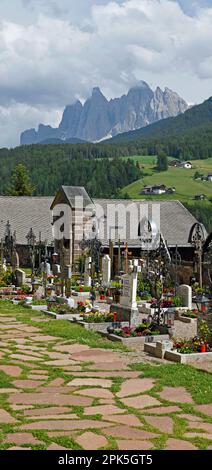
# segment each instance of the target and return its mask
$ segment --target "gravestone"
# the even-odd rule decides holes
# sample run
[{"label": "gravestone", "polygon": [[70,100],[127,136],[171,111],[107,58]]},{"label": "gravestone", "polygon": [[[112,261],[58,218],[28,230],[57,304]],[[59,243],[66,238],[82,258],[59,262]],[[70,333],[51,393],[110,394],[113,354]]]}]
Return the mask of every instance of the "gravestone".
[{"label": "gravestone", "polygon": [[177,296],[179,296],[182,300],[182,306],[187,308],[192,309],[192,290],[191,286],[184,284],[186,285],[180,285],[177,289]]},{"label": "gravestone", "polygon": [[135,326],[138,322],[139,314],[136,297],[137,297],[137,282],[138,274],[141,270],[141,268],[138,264],[138,260],[133,260],[135,261],[130,261],[129,270],[129,274],[125,274],[122,278],[123,285],[122,294],[120,300],[120,304],[112,304],[111,309],[112,312],[116,311],[118,315],[118,321],[125,321],[129,320],[131,326]]},{"label": "gravestone", "polygon": [[87,257],[89,258],[86,258],[85,263],[84,280],[85,286],[87,287],[91,287],[91,261],[92,261],[91,257]]},{"label": "gravestone", "polygon": [[102,263],[102,286],[105,287],[109,287],[111,278],[111,259],[109,255],[105,255],[103,258]]},{"label": "gravestone", "polygon": [[24,271],[20,269],[16,269],[15,273],[16,279],[17,287],[22,287],[26,282],[26,275]]}]

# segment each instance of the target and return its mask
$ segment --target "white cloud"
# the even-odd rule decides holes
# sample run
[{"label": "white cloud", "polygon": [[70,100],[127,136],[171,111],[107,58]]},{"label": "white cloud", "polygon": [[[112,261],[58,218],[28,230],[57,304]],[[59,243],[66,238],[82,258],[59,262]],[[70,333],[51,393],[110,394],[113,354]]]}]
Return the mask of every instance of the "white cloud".
[{"label": "white cloud", "polygon": [[[190,102],[198,102],[211,95],[212,63],[212,8],[195,8],[195,16],[189,16],[175,0],[127,0],[123,1],[93,0],[82,0],[76,1],[58,0],[24,0],[26,4],[33,6],[36,13],[32,21],[22,22],[0,18],[0,99],[1,111],[0,122],[4,129],[0,138],[0,145],[12,145],[18,143],[19,131],[42,122],[54,123],[59,110],[78,97],[86,98],[92,87],[98,85],[110,97],[123,93],[138,79],[146,80],[153,86],[167,86],[177,91]],[[18,121],[18,125],[10,123],[13,116]],[[86,13],[82,14],[84,5],[87,4]]]},{"label": "white cloud", "polygon": [[17,146],[19,142],[18,138],[23,129],[28,128],[34,127],[35,123],[42,122],[45,124],[51,124],[54,128],[54,126],[58,126],[60,118],[60,110],[55,109],[47,111],[45,107],[34,107],[26,104],[14,102],[8,107],[0,106],[0,125],[1,133],[0,137],[1,141],[1,147],[12,147]]}]

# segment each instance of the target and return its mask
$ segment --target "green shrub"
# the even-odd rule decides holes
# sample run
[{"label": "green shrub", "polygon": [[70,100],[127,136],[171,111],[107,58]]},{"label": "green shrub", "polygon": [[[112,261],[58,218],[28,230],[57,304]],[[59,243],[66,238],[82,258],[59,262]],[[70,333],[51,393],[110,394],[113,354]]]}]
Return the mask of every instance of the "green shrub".
[{"label": "green shrub", "polygon": [[174,296],[176,297],[173,297],[173,303],[175,307],[181,307],[183,303],[182,300],[182,298],[178,296]]}]

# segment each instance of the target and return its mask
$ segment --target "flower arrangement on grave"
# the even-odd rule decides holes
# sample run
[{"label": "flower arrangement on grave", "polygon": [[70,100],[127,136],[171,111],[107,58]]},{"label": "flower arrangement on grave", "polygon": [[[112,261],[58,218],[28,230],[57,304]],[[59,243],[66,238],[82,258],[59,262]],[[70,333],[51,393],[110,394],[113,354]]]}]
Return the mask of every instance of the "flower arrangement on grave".
[{"label": "flower arrangement on grave", "polygon": [[194,318],[194,319],[198,318],[198,311],[199,310],[196,309],[192,310],[182,311],[180,314],[180,316],[190,318]]},{"label": "flower arrangement on grave", "polygon": [[83,321],[85,321],[87,323],[100,323],[113,322],[114,317],[113,313],[107,312],[97,312],[91,311],[91,312],[83,314]]},{"label": "flower arrangement on grave", "polygon": [[154,324],[142,323],[144,324],[141,324],[136,327],[131,327],[127,326],[120,328],[116,328],[114,329],[113,334],[125,338],[134,337],[153,336],[160,335],[160,331],[156,329],[158,327]]},{"label": "flower arrangement on grave", "polygon": [[48,310],[59,315],[72,314],[74,314],[73,315],[78,313],[78,310],[75,308],[71,307],[67,304],[57,304],[55,303],[51,306],[49,303],[48,306]]},{"label": "flower arrangement on grave", "polygon": [[[171,308],[178,307],[182,306],[182,301],[180,297],[176,296],[173,297],[169,299],[163,298],[162,297],[161,304],[161,308]],[[158,300],[154,299],[152,299],[151,302],[151,307],[154,308],[157,306]]]},{"label": "flower arrangement on grave", "polygon": [[182,354],[188,354],[200,352],[204,353],[207,352],[211,352],[212,350],[212,338],[211,331],[208,326],[206,322],[202,321],[200,325],[199,332],[200,334],[189,340],[185,339],[176,340],[176,339],[173,340],[174,342],[173,348],[177,350],[177,352],[181,353]]},{"label": "flower arrangement on grave", "polygon": [[77,301],[77,308],[78,312],[82,312],[82,313],[86,311],[86,306],[83,302],[79,301],[78,303]]},{"label": "flower arrangement on grave", "polygon": [[86,286],[79,285],[81,286],[76,285],[73,287],[75,291],[79,293],[90,292],[91,288],[92,287]]},{"label": "flower arrangement on grave", "polygon": [[0,291],[0,297],[1,299],[16,300],[16,301],[21,300],[25,300],[23,299],[27,296],[26,295],[23,289],[15,289],[7,287],[8,288],[1,288]]},{"label": "flower arrangement on grave", "polygon": [[207,348],[207,346],[209,343],[212,347],[212,331],[209,327],[206,321],[204,320],[203,319],[200,323],[199,328],[199,334],[202,342]]},{"label": "flower arrangement on grave", "polygon": [[18,295],[13,297],[12,300],[18,301],[22,302],[20,301],[25,301],[27,298],[28,297],[24,294],[22,295]]},{"label": "flower arrangement on grave", "polygon": [[138,298],[142,300],[147,300],[147,301],[152,299],[151,290],[151,286],[149,282],[142,279],[142,277],[140,273],[138,275],[138,283],[137,290]]}]

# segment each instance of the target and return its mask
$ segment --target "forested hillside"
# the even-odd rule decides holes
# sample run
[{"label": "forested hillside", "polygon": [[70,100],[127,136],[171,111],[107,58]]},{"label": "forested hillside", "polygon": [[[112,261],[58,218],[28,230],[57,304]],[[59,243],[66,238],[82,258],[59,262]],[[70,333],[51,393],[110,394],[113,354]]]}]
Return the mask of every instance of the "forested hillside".
[{"label": "forested hillside", "polygon": [[124,133],[114,137],[111,142],[119,141],[120,142],[124,141],[135,140],[139,138],[150,137],[160,137],[172,135],[175,135],[189,131],[191,129],[209,125],[212,125],[212,97],[211,97],[199,105],[194,106],[189,109],[183,113],[177,116],[161,120],[150,125],[134,131]]},{"label": "forested hillside", "polygon": [[[35,188],[35,195],[54,195],[61,185],[75,185],[84,186],[92,197],[115,197],[119,195],[119,190],[142,176],[139,167],[131,160],[124,161],[117,156],[121,154],[119,149],[106,146],[80,145],[34,145],[32,146],[22,146],[12,150],[4,149],[0,149],[0,194],[6,194],[11,175],[13,170],[17,164],[23,163],[28,169],[32,184]],[[110,161],[107,157],[111,157]]]},{"label": "forested hillside", "polygon": [[191,159],[203,159],[212,157],[212,97],[200,105],[193,107],[177,117],[165,119],[144,128],[131,132],[121,134],[106,142],[109,144],[113,144],[127,146],[129,154],[142,155],[156,155],[161,149],[174,158]]}]

